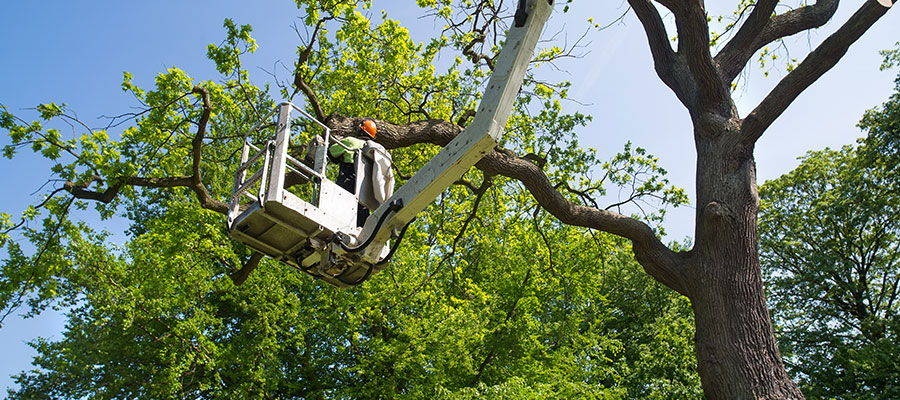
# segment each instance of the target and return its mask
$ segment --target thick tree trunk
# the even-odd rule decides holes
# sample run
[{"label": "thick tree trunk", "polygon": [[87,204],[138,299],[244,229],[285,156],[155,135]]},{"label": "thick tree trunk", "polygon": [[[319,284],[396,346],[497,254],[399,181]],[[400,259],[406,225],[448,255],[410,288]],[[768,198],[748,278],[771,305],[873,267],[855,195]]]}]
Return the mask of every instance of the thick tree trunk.
[{"label": "thick tree trunk", "polygon": [[689,291],[696,322],[695,346],[698,359],[698,369],[706,397],[710,399],[798,399],[804,397],[785,371],[775,339],[764,295],[757,246],[757,219],[758,201],[752,148],[746,148],[733,138],[738,136],[721,126],[713,135],[697,135],[698,164],[697,185],[698,198],[696,244],[691,257],[692,282]]},{"label": "thick tree trunk", "polygon": [[756,242],[745,237],[739,239],[735,236],[746,233],[739,231],[733,236],[708,243],[702,251],[702,259],[697,266],[710,272],[707,278],[698,280],[696,284],[704,286],[702,290],[696,290],[691,297],[696,326],[695,347],[698,358],[698,369],[704,391],[708,399],[798,399],[803,397],[799,390],[786,373],[775,341],[758,271],[759,267],[758,260],[748,256]]}]

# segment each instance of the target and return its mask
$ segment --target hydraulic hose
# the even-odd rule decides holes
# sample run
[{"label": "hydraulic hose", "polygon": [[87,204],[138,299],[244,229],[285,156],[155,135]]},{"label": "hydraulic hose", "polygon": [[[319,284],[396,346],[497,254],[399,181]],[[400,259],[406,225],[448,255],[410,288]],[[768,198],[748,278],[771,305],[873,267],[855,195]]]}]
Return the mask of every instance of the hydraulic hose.
[{"label": "hydraulic hose", "polygon": [[388,263],[400,245],[408,227],[411,225],[412,221],[405,225],[401,231],[396,241],[385,258],[373,265],[369,266],[365,274],[361,278],[356,281],[351,281],[347,280],[342,276],[344,272],[343,272],[334,278],[345,284],[352,286],[356,286],[362,283],[368,279],[376,266],[384,265]]},{"label": "hydraulic hose", "polygon": [[[397,199],[392,202],[386,211],[378,220],[374,229],[367,239],[361,244],[354,248],[347,246],[341,239],[342,234],[338,233],[334,235],[333,240],[339,243],[342,249],[348,253],[352,253],[361,251],[370,245],[376,234],[380,229],[389,214],[397,211],[403,207],[403,203],[401,199]],[[374,265],[370,264],[364,275],[355,281],[346,280],[343,275],[350,269],[345,269],[333,278],[349,286],[356,286],[367,280],[371,275],[374,269]],[[392,256],[399,244],[399,239],[395,246],[394,245],[386,258],[387,260]],[[407,224],[403,229],[400,235],[401,240],[409,224]],[[379,263],[375,265],[381,265],[381,261]]]},{"label": "hydraulic hose", "polygon": [[396,241],[385,258],[374,264],[378,266],[383,265],[388,263],[400,245],[408,227],[412,224],[413,221],[411,221],[405,225],[400,232],[398,237]]},{"label": "hydraulic hose", "polygon": [[335,234],[334,240],[336,240],[344,251],[349,253],[353,253],[361,251],[367,247],[371,243],[374,238],[389,214],[397,211],[403,207],[403,203],[401,199],[397,199],[392,202],[385,213],[382,214],[378,220],[374,229],[367,239],[363,243],[356,247],[352,248],[346,245],[343,240],[340,240],[343,235],[339,233]]}]

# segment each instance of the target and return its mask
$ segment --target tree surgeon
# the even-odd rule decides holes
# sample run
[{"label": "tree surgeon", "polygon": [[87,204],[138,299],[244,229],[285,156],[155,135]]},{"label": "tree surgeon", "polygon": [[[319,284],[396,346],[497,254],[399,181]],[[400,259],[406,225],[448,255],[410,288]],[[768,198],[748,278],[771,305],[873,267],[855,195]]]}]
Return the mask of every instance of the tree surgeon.
[{"label": "tree surgeon", "polygon": [[[339,165],[339,169],[338,176],[335,183],[352,194],[356,194],[357,178],[356,162],[360,150],[367,146],[368,141],[369,143],[375,139],[377,132],[377,128],[374,120],[367,118],[358,126],[354,136],[349,136],[344,138],[333,144],[329,147],[328,154],[331,160]],[[357,212],[357,225],[362,226],[370,213],[369,209],[360,202]],[[368,144],[371,148],[373,144]]]}]

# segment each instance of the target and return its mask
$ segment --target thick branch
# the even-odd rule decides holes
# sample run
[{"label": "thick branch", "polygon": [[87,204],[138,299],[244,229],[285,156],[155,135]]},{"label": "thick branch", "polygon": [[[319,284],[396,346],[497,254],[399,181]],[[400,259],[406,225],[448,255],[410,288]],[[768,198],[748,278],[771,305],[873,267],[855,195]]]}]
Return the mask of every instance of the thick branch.
[{"label": "thick branch", "polygon": [[641,221],[613,212],[576,204],[565,198],[561,193],[554,189],[548,178],[538,166],[528,160],[518,157],[512,151],[497,148],[482,159],[476,166],[487,173],[502,175],[521,181],[532,194],[541,206],[565,224],[591,228],[621,236],[631,240],[636,258],[653,277],[682,294],[687,294],[683,280],[681,265],[675,253],[668,249],[656,236],[651,228]]},{"label": "thick branch", "polygon": [[879,19],[889,10],[873,0],[867,0],[848,21],[824,41],[798,65],[795,69],[782,79],[761,103],[744,120],[742,126],[743,139],[748,143],[755,143],[763,133],[786,109],[803,91],[830,69],[842,58],[850,46]]},{"label": "thick branch", "polygon": [[186,187],[195,192],[198,200],[203,208],[212,210],[223,214],[227,213],[227,204],[212,197],[203,183],[201,169],[203,141],[206,133],[211,111],[210,95],[207,89],[196,85],[191,92],[202,96],[202,111],[197,126],[197,131],[192,141],[192,157],[191,176],[169,177],[149,177],[127,176],[112,179],[114,183],[102,192],[86,189],[94,182],[103,182],[102,178],[96,175],[81,183],[66,182],[63,188],[76,198],[103,202],[108,203],[114,199],[123,185],[144,187],[163,188]]},{"label": "thick branch", "polygon": [[811,6],[801,7],[773,17],[772,14],[778,2],[774,0],[765,0],[757,3],[753,11],[737,33],[718,54],[715,59],[719,66],[723,79],[727,82],[732,82],[757,51],[775,41],[804,31],[820,27],[829,21],[835,13],[838,7],[838,0],[820,0]]},{"label": "thick branch", "polygon": [[224,214],[227,213],[228,207],[226,203],[212,198],[202,181],[201,168],[203,140],[205,136],[207,127],[211,112],[211,108],[210,95],[208,90],[198,85],[193,87],[193,93],[202,95],[202,105],[203,109],[195,136],[192,142],[192,172],[190,189],[194,191],[202,207],[208,209]]},{"label": "thick branch", "polygon": [[477,29],[473,31],[476,35],[462,50],[463,55],[467,56],[474,64],[478,64],[479,60],[484,60],[488,68],[492,71],[494,70],[494,60],[488,55],[481,53],[476,53],[473,49],[474,46],[479,43],[484,43],[485,37],[482,30]]},{"label": "thick branch", "polygon": [[[477,163],[476,167],[490,175],[502,175],[521,181],[542,207],[564,223],[571,225],[591,228],[621,236],[631,240],[637,259],[653,277],[684,295],[685,288],[679,256],[667,248],[656,236],[651,228],[643,222],[617,213],[584,206],[571,202],[555,189],[538,165],[526,158],[518,157],[514,152],[498,147]],[[443,120],[416,121],[405,125],[396,125],[376,120],[379,128],[378,142],[389,149],[409,146],[420,143],[428,143],[444,146],[463,130],[459,126]],[[350,134],[362,120],[333,114],[325,122],[335,134]]]},{"label": "thick branch", "polygon": [[66,182],[64,185],[64,189],[70,193],[76,198],[88,200],[99,201],[104,203],[108,203],[114,199],[120,189],[120,185],[116,184],[109,187],[103,192],[92,191],[87,189],[93,182],[102,182],[102,178],[100,176],[94,175],[86,182],[77,183],[71,182]]},{"label": "thick branch", "polygon": [[475,116],[476,112],[474,110],[470,109],[466,109],[459,117],[457,121],[457,125],[461,127],[465,127],[469,119]]},{"label": "thick branch", "polygon": [[85,182],[76,183],[67,181],[64,185],[64,189],[70,193],[76,198],[87,200],[99,201],[105,203],[111,202],[117,195],[120,189],[123,185],[144,187],[161,188],[188,187],[192,185],[191,177],[166,177],[162,178],[142,177],[120,177],[115,184],[110,185],[107,189],[101,192],[87,189],[94,182],[102,183],[103,181],[101,177],[94,175]]},{"label": "thick branch", "polygon": [[245,264],[238,270],[231,273],[230,277],[235,285],[239,286],[244,283],[249,276],[251,272],[257,268],[260,262],[263,257],[263,254],[258,252],[253,252],[251,256]]},{"label": "thick branch", "polygon": [[316,95],[311,88],[302,77],[302,73],[298,71],[295,77],[294,83],[300,91],[302,91],[307,98],[308,102],[311,106],[317,118],[321,120],[325,117],[324,111],[323,111]]},{"label": "thick branch", "polygon": [[772,15],[779,0],[762,0],[753,5],[753,10],[734,36],[717,55],[714,59],[720,68],[723,78],[727,82],[732,82],[737,75],[744,67],[757,49],[760,34],[769,23]]},{"label": "thick branch", "polygon": [[699,104],[689,104],[688,107],[692,114],[698,111],[714,109],[724,115],[730,115],[732,108],[730,93],[730,85],[722,80],[717,66],[710,52],[710,38],[708,21],[703,2],[696,1],[692,2],[679,2],[676,7],[670,8],[675,16],[678,36],[678,53],[684,57],[692,78],[698,90],[698,98]]},{"label": "thick branch", "polygon": [[648,0],[629,0],[630,5],[636,14],[644,28],[645,32],[647,36],[656,71],[661,80],[674,91],[680,98],[678,86],[675,81],[674,71],[675,55],[668,38],[664,23],[661,17],[653,4]]}]

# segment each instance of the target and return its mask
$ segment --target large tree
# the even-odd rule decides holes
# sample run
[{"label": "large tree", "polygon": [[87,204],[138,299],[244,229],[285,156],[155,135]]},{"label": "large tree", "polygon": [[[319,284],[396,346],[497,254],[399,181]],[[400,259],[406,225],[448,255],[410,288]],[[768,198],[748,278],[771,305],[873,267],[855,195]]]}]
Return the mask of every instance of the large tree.
[{"label": "large tree", "polygon": [[[596,199],[607,180],[635,188],[627,202],[651,194],[671,203],[679,201],[678,193],[654,178],[633,185],[636,168],[645,165],[631,157],[631,168],[610,169],[609,179],[584,178],[591,157],[572,141],[560,143],[550,133],[569,131],[584,120],[562,116],[555,100],[566,95],[567,86],[539,82],[531,76],[508,129],[509,140],[478,163],[483,188],[494,177],[507,177],[521,182],[540,206],[564,224],[590,228],[630,240],[635,258],[649,275],[690,300],[695,320],[695,350],[704,392],[708,398],[799,398],[803,396],[784,370],[765,303],[757,244],[757,192],[753,151],[756,141],[800,94],[840,60],[849,46],[889,10],[874,0],[865,1],[847,21],[793,68],[749,114],[741,117],[732,98],[732,86],[743,69],[766,45],[830,22],[839,7],[836,0],[821,0],[812,5],[779,8],[779,1],[742,2],[728,40],[710,36],[710,19],[702,2],[630,0],[631,9],[644,27],[658,77],[671,89],[690,116],[697,153],[696,197],[697,209],[693,249],[674,252],[659,239],[649,218],[635,218],[598,205]],[[357,3],[333,0],[300,4],[308,31],[298,53],[295,76],[283,88],[287,98],[302,93],[309,101],[310,109],[338,134],[349,134],[362,116],[379,116],[379,142],[392,150],[414,146],[408,167],[434,152],[420,144],[446,145],[466,124],[477,99],[478,86],[490,69],[509,16],[500,3],[466,1],[451,8],[449,2],[419,1],[448,22],[443,35],[423,47],[398,39],[404,32],[391,20],[370,30],[366,20],[353,11]],[[101,200],[100,211],[113,212],[123,203],[141,203],[129,209],[137,219],[158,217],[173,196],[194,195],[204,209],[224,213],[228,173],[213,160],[234,160],[234,140],[216,132],[247,125],[269,103],[263,93],[250,85],[238,59],[242,50],[252,48],[248,30],[231,25],[226,45],[209,49],[222,73],[232,78],[222,87],[206,82],[195,86],[181,71],[173,70],[159,77],[156,91],[146,92],[126,81],[124,86],[146,104],[148,112],[117,143],[96,132],[79,143],[63,143],[58,133],[35,124],[23,124],[4,112],[4,123],[18,143],[32,142],[50,158],[58,158],[60,151],[69,152],[77,161],[53,169],[69,182],[59,189],[70,195],[51,198],[45,206],[61,217],[77,199]],[[446,74],[436,75],[431,65],[437,52],[448,46],[457,49],[476,66],[463,68],[459,58]],[[43,234],[47,249],[60,246],[60,236],[72,234],[74,228],[51,218]],[[33,274],[21,273],[38,300],[56,296],[57,285],[34,285]],[[552,48],[538,54],[537,61],[547,61],[565,54],[566,49]],[[41,108],[44,118],[65,117],[64,110],[51,104]],[[140,188],[169,188],[163,195],[140,195]],[[528,101],[540,100],[540,111],[529,114]],[[675,23],[666,25],[662,12],[670,13]],[[468,183],[473,194],[481,193],[478,183]],[[326,32],[333,23],[339,26],[333,35]],[[725,44],[714,48],[709,45],[714,39]],[[187,126],[194,126],[193,135],[183,133]],[[489,351],[484,366],[494,357]],[[382,107],[373,114],[372,104]],[[39,246],[38,255],[49,253]]]}]

